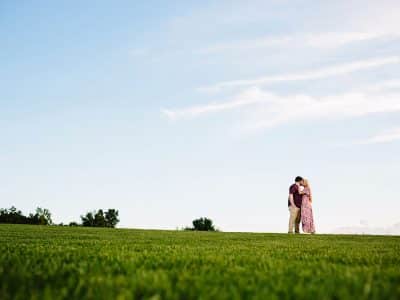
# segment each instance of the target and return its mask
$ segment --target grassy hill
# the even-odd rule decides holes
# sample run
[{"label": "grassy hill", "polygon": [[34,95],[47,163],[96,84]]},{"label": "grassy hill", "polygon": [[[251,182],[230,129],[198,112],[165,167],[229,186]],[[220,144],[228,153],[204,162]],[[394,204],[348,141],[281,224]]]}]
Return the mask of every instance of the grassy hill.
[{"label": "grassy hill", "polygon": [[222,233],[84,228],[18,225],[0,225],[0,299],[187,299],[400,299],[400,237],[320,235],[300,235],[241,233]]}]

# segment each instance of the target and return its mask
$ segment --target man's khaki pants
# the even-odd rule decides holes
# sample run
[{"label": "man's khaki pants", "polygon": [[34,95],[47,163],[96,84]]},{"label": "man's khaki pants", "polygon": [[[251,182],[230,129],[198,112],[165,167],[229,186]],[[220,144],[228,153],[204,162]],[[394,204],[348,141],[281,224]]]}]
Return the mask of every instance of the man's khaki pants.
[{"label": "man's khaki pants", "polygon": [[298,232],[299,234],[299,230],[301,218],[301,213],[300,208],[299,208],[295,206],[289,206],[290,217],[289,220],[289,226],[288,233],[293,233],[293,228],[297,234]]}]

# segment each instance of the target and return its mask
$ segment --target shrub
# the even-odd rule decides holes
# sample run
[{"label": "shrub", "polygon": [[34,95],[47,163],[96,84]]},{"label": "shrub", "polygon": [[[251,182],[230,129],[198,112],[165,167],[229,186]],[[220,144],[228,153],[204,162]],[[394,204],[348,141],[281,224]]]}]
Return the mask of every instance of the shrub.
[{"label": "shrub", "polygon": [[193,227],[191,228],[186,227],[185,230],[204,231],[216,231],[216,230],[213,224],[213,221],[210,219],[204,217],[202,218],[196,219],[192,221]]}]

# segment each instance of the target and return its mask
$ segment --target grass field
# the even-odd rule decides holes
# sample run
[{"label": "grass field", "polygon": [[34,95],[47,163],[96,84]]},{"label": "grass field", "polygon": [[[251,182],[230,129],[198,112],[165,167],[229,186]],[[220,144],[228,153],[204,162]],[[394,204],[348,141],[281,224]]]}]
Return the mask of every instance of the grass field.
[{"label": "grass field", "polygon": [[318,235],[312,236],[301,235],[234,233],[218,233],[85,228],[15,225],[0,225],[0,299],[195,299],[388,299],[400,299],[400,237]]}]

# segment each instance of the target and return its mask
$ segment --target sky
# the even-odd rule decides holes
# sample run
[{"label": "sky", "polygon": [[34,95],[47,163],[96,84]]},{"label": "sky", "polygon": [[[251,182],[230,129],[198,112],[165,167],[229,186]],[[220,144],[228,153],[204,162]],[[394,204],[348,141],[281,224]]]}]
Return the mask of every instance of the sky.
[{"label": "sky", "polygon": [[400,233],[400,198],[399,194],[400,142],[400,3],[396,1],[234,1],[28,1],[2,0],[0,7],[0,207],[15,206],[27,214],[39,206],[51,210],[55,222],[79,221],[79,216],[94,209],[117,208],[121,214],[119,227],[165,229],[175,229],[190,225],[194,218],[208,216],[222,231],[286,232],[289,214],[287,207],[288,188],[298,174],[308,178],[313,191],[315,223],[318,232]]}]

